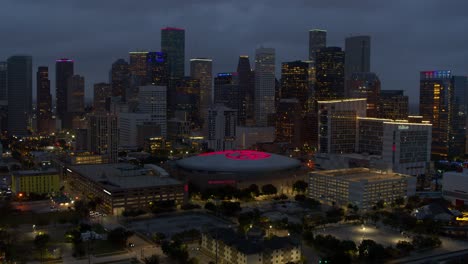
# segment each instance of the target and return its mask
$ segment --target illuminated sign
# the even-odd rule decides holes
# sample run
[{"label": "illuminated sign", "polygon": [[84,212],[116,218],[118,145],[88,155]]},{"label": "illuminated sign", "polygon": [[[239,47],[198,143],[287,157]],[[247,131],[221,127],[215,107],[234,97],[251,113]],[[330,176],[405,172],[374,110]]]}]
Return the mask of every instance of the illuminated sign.
[{"label": "illuminated sign", "polygon": [[102,190],[106,193],[106,194],[111,195],[111,193],[105,189]]},{"label": "illuminated sign", "polygon": [[403,125],[399,125],[398,128],[400,130],[408,130],[409,128],[409,126]]},{"label": "illuminated sign", "polygon": [[220,155],[224,155],[226,158],[234,160],[257,160],[266,159],[270,157],[271,157],[271,155],[267,153],[255,151],[247,150],[239,150],[235,151],[225,151],[213,152],[201,154],[198,156],[207,156]]},{"label": "illuminated sign", "polygon": [[220,77],[227,77],[232,76],[232,73],[218,73],[217,76]]},{"label": "illuminated sign", "polygon": [[71,173],[72,173],[72,170],[71,170],[67,168],[66,170]]},{"label": "illuminated sign", "polygon": [[237,182],[234,180],[212,180],[208,181],[208,184],[212,185],[225,184],[234,184]]}]

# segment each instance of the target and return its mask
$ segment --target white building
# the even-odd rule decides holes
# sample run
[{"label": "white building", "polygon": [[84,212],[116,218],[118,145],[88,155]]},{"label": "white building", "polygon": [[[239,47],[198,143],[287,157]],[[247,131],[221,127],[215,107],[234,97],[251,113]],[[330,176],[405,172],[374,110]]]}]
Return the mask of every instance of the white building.
[{"label": "white building", "polygon": [[138,126],[152,121],[151,114],[145,113],[119,113],[119,147],[125,149],[131,149],[138,148],[137,139],[137,128]]},{"label": "white building", "polygon": [[356,144],[357,125],[356,123],[357,117],[366,117],[366,107],[367,109],[366,98],[361,99],[344,99],[338,100],[318,101],[318,117],[319,121],[318,139],[319,145],[318,147],[319,153],[354,153]]},{"label": "white building", "polygon": [[416,190],[416,177],[385,171],[373,170],[366,168],[356,168],[352,169],[332,170],[311,172],[309,180],[309,197],[320,201],[324,203],[344,206],[351,204],[358,206],[360,209],[365,210],[371,209],[378,201],[382,200],[387,203],[393,203],[397,197],[401,197],[405,198],[414,195]]},{"label": "white building", "polygon": [[167,86],[157,86],[149,85],[147,86],[140,86],[138,94],[138,111],[136,112],[142,113],[151,114],[151,121],[161,126],[161,133],[163,137],[166,137],[167,131]]},{"label": "white building", "polygon": [[442,191],[444,199],[451,201],[454,205],[464,205],[468,204],[468,170],[465,170],[458,172],[455,171],[445,172],[443,176]]},{"label": "white building", "polygon": [[214,150],[214,151],[231,150],[235,148],[236,131],[237,117],[237,110],[232,109],[228,108],[223,105],[215,105],[208,109],[208,148]]},{"label": "white building", "polygon": [[254,99],[255,121],[257,126],[268,126],[268,121],[270,116],[275,113],[275,49],[271,48],[264,48],[262,47],[256,50],[255,67],[255,95]]},{"label": "white building", "polygon": [[254,145],[258,143],[273,142],[275,139],[275,127],[258,127],[236,126],[236,139],[235,144],[237,149],[250,149]]}]

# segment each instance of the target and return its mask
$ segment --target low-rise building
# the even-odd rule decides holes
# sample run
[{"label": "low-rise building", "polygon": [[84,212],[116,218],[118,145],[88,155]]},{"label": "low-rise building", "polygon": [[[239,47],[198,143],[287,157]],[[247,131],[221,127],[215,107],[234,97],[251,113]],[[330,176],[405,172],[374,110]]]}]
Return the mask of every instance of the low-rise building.
[{"label": "low-rise building", "polygon": [[283,237],[278,237],[274,236],[268,239],[264,239],[247,238],[236,233],[231,229],[213,229],[202,234],[202,250],[209,255],[217,257],[220,263],[245,264],[282,263],[298,263],[301,259],[301,250],[300,243],[289,236]]},{"label": "low-rise building", "polygon": [[453,204],[458,206],[462,206],[468,203],[468,170],[464,170],[460,171],[455,171],[445,172],[443,176],[442,192],[444,199],[449,200]]},{"label": "low-rise building", "polygon": [[315,171],[310,173],[309,186],[309,197],[320,201],[324,203],[341,206],[345,206],[350,203],[357,206],[363,210],[371,209],[376,203],[382,200],[387,203],[393,203],[397,197],[401,197],[405,198],[414,195],[416,190],[416,177],[386,171],[367,169],[369,168],[356,168],[352,169],[348,169],[321,171]]},{"label": "low-rise building", "polygon": [[57,170],[53,168],[47,168],[49,169],[32,170],[14,171],[12,174],[12,192],[17,194],[19,193],[23,193],[27,194],[31,193],[40,194],[53,194],[59,191],[60,187],[60,178],[59,174]]},{"label": "low-rise building", "polygon": [[163,169],[157,166],[151,164],[147,164],[143,167],[129,164],[121,164],[107,164],[91,165],[69,166],[66,170],[66,191],[76,197],[83,199],[90,199],[99,198],[102,203],[98,205],[100,210],[106,213],[115,215],[120,214],[125,210],[149,209],[150,203],[160,201],[174,201],[176,205],[182,203],[185,195],[183,183],[173,178]]}]

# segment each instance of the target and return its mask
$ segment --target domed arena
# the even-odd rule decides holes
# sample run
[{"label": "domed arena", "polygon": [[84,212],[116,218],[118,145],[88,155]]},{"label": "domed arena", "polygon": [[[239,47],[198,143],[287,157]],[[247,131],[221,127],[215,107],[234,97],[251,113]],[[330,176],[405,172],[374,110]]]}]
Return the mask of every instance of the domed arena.
[{"label": "domed arena", "polygon": [[278,189],[278,191],[288,192],[294,182],[305,178],[306,172],[303,168],[300,161],[295,159],[280,155],[270,153],[248,150],[231,150],[229,151],[223,151],[204,153],[200,155],[178,160],[176,164],[178,175],[183,178],[203,189],[213,187],[218,187],[224,185],[232,185],[238,188],[246,188],[253,184],[260,186],[267,184],[274,184]]}]

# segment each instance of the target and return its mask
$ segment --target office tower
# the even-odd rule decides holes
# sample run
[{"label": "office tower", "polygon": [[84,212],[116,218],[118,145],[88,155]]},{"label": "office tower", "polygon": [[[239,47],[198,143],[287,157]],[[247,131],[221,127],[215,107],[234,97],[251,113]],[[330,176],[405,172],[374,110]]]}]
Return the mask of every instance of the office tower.
[{"label": "office tower", "polygon": [[110,72],[110,76],[109,81],[111,85],[112,95],[114,98],[120,96],[125,102],[126,94],[130,92],[130,67],[128,63],[123,59],[119,59],[113,63]]},{"label": "office tower", "polygon": [[37,116],[36,114],[37,122],[37,133],[40,134],[46,135],[52,132],[54,132],[55,128],[53,125],[54,120],[52,118],[52,98],[50,88],[50,84],[48,67],[44,66],[39,66],[37,72],[36,77],[37,91],[36,89],[37,109]]},{"label": "office tower", "polygon": [[7,71],[8,67],[7,66],[7,62],[4,62],[0,61],[0,101],[6,101],[7,99],[8,92],[7,85]]},{"label": "office tower", "polygon": [[319,144],[318,153],[336,153],[340,154],[347,153],[354,153],[356,146],[356,141],[357,125],[356,121],[358,117],[366,117],[366,99],[344,99],[338,100],[318,101],[318,117],[319,123],[318,132],[319,130],[318,139]]},{"label": "office tower", "polygon": [[184,77],[176,80],[175,87],[175,93],[174,100],[170,103],[173,110],[174,116],[178,121],[189,122],[190,129],[197,130],[202,126],[200,114],[200,80],[189,77]]},{"label": "office tower", "polygon": [[32,112],[32,57],[25,55],[16,55],[8,58],[7,63],[8,71],[7,75],[8,91],[8,129],[9,135],[24,136],[28,135],[28,128],[29,122],[28,122]]},{"label": "office tower", "polygon": [[349,80],[352,74],[358,72],[370,72],[370,36],[353,36],[345,39],[345,80]]},{"label": "office tower", "polygon": [[110,84],[108,83],[96,83],[98,84],[94,84],[94,91],[93,104],[94,112],[106,112],[110,111],[110,97],[112,97],[112,89]]},{"label": "office tower", "polygon": [[161,48],[162,52],[166,53],[168,61],[169,69],[169,76],[172,78],[180,78],[184,77],[185,53],[185,30],[180,28],[167,27],[161,29]]},{"label": "office tower", "polygon": [[7,119],[8,111],[7,113],[8,106],[7,95],[8,97],[7,80],[7,62],[0,62],[0,133],[4,133],[3,132],[7,127]]},{"label": "office tower", "polygon": [[255,119],[256,125],[262,127],[270,125],[268,121],[275,112],[275,49],[271,48],[264,48],[262,47],[256,50],[255,69],[255,92],[254,99]]},{"label": "office tower", "polygon": [[307,62],[297,61],[292,62],[286,62],[282,63],[281,76],[281,94],[280,98],[284,99],[289,98],[296,98],[299,102],[301,107],[300,109],[300,113],[305,113],[308,109],[309,90],[308,79],[308,71],[309,65]]},{"label": "office tower", "polygon": [[[237,73],[218,73],[214,81],[214,104],[221,104],[229,108],[237,111],[237,116],[239,116],[239,109],[242,109],[243,105],[243,102],[239,84],[239,79]],[[239,119],[238,122],[239,125]]]},{"label": "office tower", "polygon": [[452,78],[451,71],[424,71],[420,73],[420,115],[423,116],[424,120],[428,120],[432,125],[432,156],[439,158],[448,158],[450,150],[450,137],[452,133],[453,125],[453,111],[454,91],[452,83]]},{"label": "office tower", "polygon": [[167,58],[167,54],[160,52],[147,52],[147,84],[150,84],[160,86],[167,86],[169,83],[169,71]]},{"label": "office tower", "polygon": [[199,116],[201,117],[202,121],[205,120],[208,114],[208,109],[213,102],[213,88],[212,84],[213,80],[212,73],[212,60],[204,58],[196,58],[190,60],[190,74],[191,78],[200,80],[200,107],[199,112],[200,110]]},{"label": "office tower", "polygon": [[430,161],[432,134],[432,125],[425,123],[413,123],[402,120],[396,121],[389,119],[358,117],[357,122],[358,126],[357,145],[356,151],[368,155],[374,155],[381,157],[381,161],[395,172],[412,175],[420,175],[426,173]]},{"label": "office tower", "polygon": [[68,79],[67,92],[67,112],[72,113],[80,113],[84,112],[84,96],[85,84],[84,77],[79,75],[73,75]]},{"label": "office tower", "polygon": [[316,56],[316,52],[317,52],[321,49],[326,47],[327,30],[315,29],[311,29],[313,30],[309,30],[309,60],[313,63],[315,63]]},{"label": "office tower", "polygon": [[[150,123],[155,125],[155,123],[152,123],[152,115],[148,113],[135,112],[137,113],[120,113],[118,117],[119,129],[119,147],[122,149],[131,149],[135,150],[144,146],[137,143],[138,126],[142,125],[146,123]],[[161,137],[161,126],[159,126],[159,130],[157,134],[152,136]]]},{"label": "office tower", "polygon": [[314,89],[314,95],[316,99],[323,100],[340,98],[344,98],[344,53],[341,48],[337,47],[329,47],[318,50],[320,51],[316,53],[316,81]]},{"label": "office tower", "polygon": [[237,111],[226,107],[222,105],[214,105],[208,109],[208,147],[210,150],[217,151],[231,150],[234,149],[235,145],[237,118]]},{"label": "office tower", "polygon": [[378,114],[378,117],[396,120],[397,119],[404,119],[408,118],[409,111],[408,110],[409,101],[408,96],[405,96],[403,90],[381,90],[380,94]]},{"label": "office tower", "polygon": [[243,55],[239,57],[237,69],[238,76],[239,82],[239,92],[242,106],[238,111],[238,119],[240,125],[253,124],[254,122],[254,73],[251,68],[250,63],[249,56]]},{"label": "office tower", "polygon": [[70,59],[63,58],[56,60],[56,77],[55,75],[56,81],[56,111],[57,115],[60,119],[64,118],[67,111],[67,104],[68,106],[67,97],[67,87],[69,78],[74,75],[74,61]]},{"label": "office tower", "polygon": [[291,147],[297,147],[301,146],[301,123],[302,117],[300,113],[302,112],[302,108],[301,104],[299,100],[295,98],[290,98],[286,99],[281,99],[279,102],[276,115],[276,123],[275,127],[276,133],[276,137],[275,141],[283,143],[289,143]]},{"label": "office tower", "polygon": [[[138,87],[147,84],[147,72],[148,68],[147,63],[147,57],[148,51],[136,51],[129,53],[129,57],[130,85],[129,89],[122,98],[122,100],[131,104],[135,105],[137,104],[136,100],[138,92]],[[134,109],[134,106],[130,107]]]},{"label": "office tower", "polygon": [[109,163],[116,163],[118,158],[118,132],[117,117],[114,115],[106,113],[94,113],[89,116],[89,141],[90,151],[91,151],[97,154],[106,156]]},{"label": "office tower", "polygon": [[151,122],[156,123],[161,126],[161,135],[166,138],[167,126],[167,88],[164,86],[155,86],[149,85],[139,87],[138,100],[138,109],[140,113],[151,114]]},{"label": "office tower", "polygon": [[453,127],[452,134],[450,142],[450,152],[451,156],[463,158],[466,152],[465,144],[466,146],[466,133],[467,115],[468,93],[467,89],[468,87],[467,76],[452,76],[452,85],[454,90],[453,111],[453,118],[452,123]]},{"label": "office tower", "polygon": [[367,98],[367,117],[377,117],[380,99],[381,85],[380,81],[378,77],[375,73],[367,72],[353,72],[347,81],[347,91],[346,98]]}]

